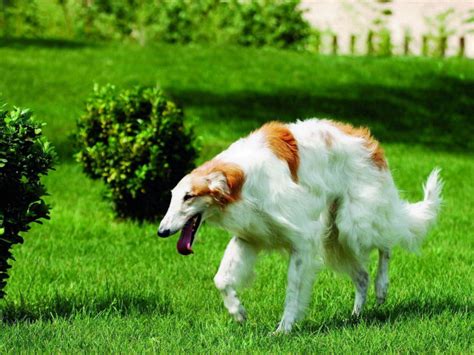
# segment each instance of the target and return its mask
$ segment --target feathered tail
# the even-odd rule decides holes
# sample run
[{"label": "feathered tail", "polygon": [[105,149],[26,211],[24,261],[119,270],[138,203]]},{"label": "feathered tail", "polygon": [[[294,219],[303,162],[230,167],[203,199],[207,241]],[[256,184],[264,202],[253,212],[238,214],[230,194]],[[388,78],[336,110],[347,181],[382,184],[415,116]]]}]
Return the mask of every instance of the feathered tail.
[{"label": "feathered tail", "polygon": [[430,227],[435,223],[440,207],[442,201],[441,194],[443,183],[439,176],[440,170],[439,168],[435,168],[429,176],[426,183],[423,187],[424,191],[424,198],[422,201],[415,203],[406,203],[405,208],[406,206],[409,234],[401,245],[411,251],[416,251],[421,244]]}]

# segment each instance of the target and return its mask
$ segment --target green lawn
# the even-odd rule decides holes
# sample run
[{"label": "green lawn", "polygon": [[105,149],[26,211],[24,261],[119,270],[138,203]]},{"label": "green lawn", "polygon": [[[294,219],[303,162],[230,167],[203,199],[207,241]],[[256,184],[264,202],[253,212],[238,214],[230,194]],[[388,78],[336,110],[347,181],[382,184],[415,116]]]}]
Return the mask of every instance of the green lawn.
[{"label": "green lawn", "polygon": [[[12,268],[6,298],[0,302],[1,326],[0,351],[27,351],[58,352],[86,351],[239,352],[382,352],[474,352],[473,339],[474,184],[474,62],[465,60],[440,60],[413,58],[354,58],[321,56],[283,51],[219,47],[209,48],[162,45],[148,48],[113,45],[108,46],[48,41],[0,41],[0,95],[7,103],[33,108],[38,119],[48,122],[46,133],[57,147],[61,158],[56,170],[45,179],[53,208],[51,220],[27,233],[25,244],[15,249],[16,262]],[[103,184],[88,180],[71,157],[70,134],[94,83],[112,82],[121,87],[137,84],[158,84],[185,107],[186,116],[195,120],[204,145],[201,160],[209,158],[235,139],[270,119],[290,120],[311,116],[330,117],[371,126],[384,145],[394,177],[405,198],[415,201],[421,198],[421,184],[434,166],[440,166],[445,183],[444,204],[438,225],[429,235],[420,256],[395,249],[391,270],[391,288],[387,303],[377,309],[371,288],[368,305],[360,323],[349,320],[354,290],[349,280],[325,270],[316,281],[310,314],[291,336],[269,337],[283,310],[287,257],[277,254],[266,254],[258,264],[255,284],[241,293],[250,318],[244,326],[235,325],[226,313],[212,280],[229,237],[228,233],[207,225],[202,228],[192,256],[183,257],[176,253],[176,237],[165,240],[156,238],[157,225],[114,220],[107,203],[102,200]]]}]

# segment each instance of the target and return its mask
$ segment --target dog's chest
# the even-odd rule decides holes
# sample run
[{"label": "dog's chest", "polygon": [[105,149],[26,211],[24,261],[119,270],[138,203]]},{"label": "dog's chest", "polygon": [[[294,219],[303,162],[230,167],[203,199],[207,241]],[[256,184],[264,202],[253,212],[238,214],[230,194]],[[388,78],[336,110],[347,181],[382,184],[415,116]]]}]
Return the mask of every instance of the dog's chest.
[{"label": "dog's chest", "polygon": [[266,249],[283,248],[290,248],[290,243],[288,239],[288,234],[285,230],[285,227],[281,225],[270,216],[264,212],[247,207],[231,209],[213,221],[222,228],[227,230],[242,239]]}]

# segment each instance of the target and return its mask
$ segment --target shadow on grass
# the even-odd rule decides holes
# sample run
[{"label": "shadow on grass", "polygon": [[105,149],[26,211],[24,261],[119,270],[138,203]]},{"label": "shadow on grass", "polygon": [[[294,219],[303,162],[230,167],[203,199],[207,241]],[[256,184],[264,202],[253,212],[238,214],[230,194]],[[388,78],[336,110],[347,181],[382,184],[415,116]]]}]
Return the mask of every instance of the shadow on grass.
[{"label": "shadow on grass", "polygon": [[[467,81],[449,77],[440,77],[435,79],[430,79],[429,87],[393,87],[353,83],[323,88],[319,87],[312,91],[299,88],[279,90],[267,93],[249,90],[225,93],[174,88],[167,89],[173,99],[187,109],[192,109],[199,117],[201,125],[200,129],[217,138],[223,131],[230,134],[225,137],[225,144],[209,141],[205,143],[203,153],[209,158],[223,149],[232,141],[247,134],[265,122],[272,120],[291,122],[299,118],[319,117],[335,119],[369,127],[377,139],[383,142],[423,145],[436,150],[447,150],[460,153],[474,151],[474,141],[472,137],[474,130],[474,81]],[[73,152],[72,140],[67,138],[55,143],[61,161],[72,160]]]},{"label": "shadow on grass", "polygon": [[359,319],[352,318],[347,315],[340,314],[327,321],[320,323],[316,323],[306,322],[302,324],[301,331],[306,333],[326,333],[334,330],[355,328],[362,324],[371,327],[377,327],[409,319],[417,318],[430,319],[446,312],[448,312],[453,315],[470,314],[474,311],[474,304],[456,302],[451,299],[436,300],[432,299],[423,301],[417,300],[410,300],[394,305],[389,308],[386,306],[368,308]]},{"label": "shadow on grass", "polygon": [[0,47],[20,48],[20,49],[29,47],[40,48],[70,49],[77,49],[94,46],[94,44],[89,42],[84,42],[75,40],[55,39],[33,38],[24,38],[6,37],[2,37],[0,40]]},{"label": "shadow on grass", "polygon": [[0,309],[1,322],[5,324],[9,324],[34,322],[40,320],[51,320],[59,318],[67,319],[76,316],[93,316],[113,314],[124,316],[131,314],[154,314],[167,315],[173,313],[170,302],[157,295],[110,294],[97,298],[92,295],[78,299],[70,298],[72,299],[64,298],[59,295],[54,298],[35,303],[30,303],[26,300],[22,300],[19,304],[8,303],[8,299],[3,301],[5,303]]},{"label": "shadow on grass", "polygon": [[251,129],[269,120],[293,121],[298,118],[318,117],[336,119],[370,127],[376,137],[385,142],[399,142],[425,145],[433,148],[460,151],[474,150],[474,142],[471,135],[474,130],[474,81],[465,81],[450,77],[440,77],[430,80],[430,87],[409,87],[401,88],[353,83],[325,88],[318,87],[315,91],[303,90],[299,88],[282,90],[269,93],[246,91],[223,94],[212,92],[169,89],[173,97],[185,107],[195,107],[204,124],[211,123],[210,129],[221,130],[223,125],[233,127],[237,135],[246,134]]},{"label": "shadow on grass", "polygon": [[72,136],[68,135],[69,136],[61,137],[60,139],[56,139],[53,143],[53,144],[58,156],[58,162],[67,162],[76,161],[75,156],[75,152],[76,148],[74,146],[74,139]]}]

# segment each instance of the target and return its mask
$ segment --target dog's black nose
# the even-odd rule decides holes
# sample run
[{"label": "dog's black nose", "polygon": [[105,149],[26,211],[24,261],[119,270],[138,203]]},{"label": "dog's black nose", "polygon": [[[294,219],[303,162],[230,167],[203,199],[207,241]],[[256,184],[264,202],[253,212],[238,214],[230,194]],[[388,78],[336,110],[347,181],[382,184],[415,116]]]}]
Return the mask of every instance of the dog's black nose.
[{"label": "dog's black nose", "polygon": [[158,229],[158,236],[164,238],[170,236],[170,229],[166,229],[164,230]]}]

